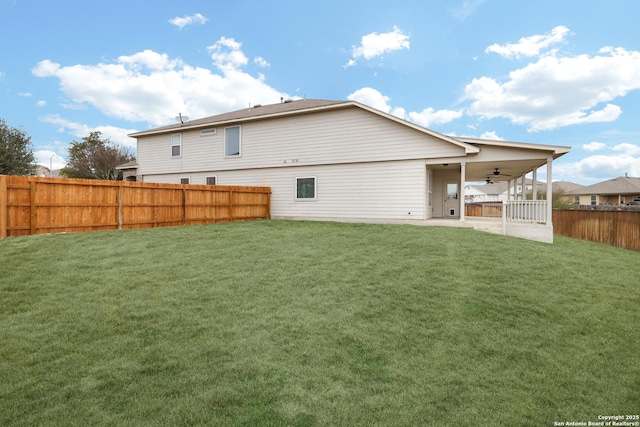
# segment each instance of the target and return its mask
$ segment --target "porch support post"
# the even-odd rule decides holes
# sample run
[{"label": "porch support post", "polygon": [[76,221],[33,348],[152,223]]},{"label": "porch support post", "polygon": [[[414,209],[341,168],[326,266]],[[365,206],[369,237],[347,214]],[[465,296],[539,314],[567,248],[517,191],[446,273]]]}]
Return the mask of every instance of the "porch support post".
[{"label": "porch support post", "polygon": [[532,200],[537,200],[537,168],[535,169],[533,169],[532,184]]},{"label": "porch support post", "polygon": [[460,205],[459,209],[460,213],[460,221],[465,221],[465,193],[466,171],[466,162],[462,160],[461,164],[460,187],[459,195],[460,201],[459,199]]},{"label": "porch support post", "polygon": [[552,226],[552,165],[553,157],[549,156],[547,160],[547,199],[546,197],[547,203],[547,226]]},{"label": "porch support post", "polygon": [[521,187],[520,200],[526,200],[526,181],[525,174],[524,174],[520,177],[521,179]]}]

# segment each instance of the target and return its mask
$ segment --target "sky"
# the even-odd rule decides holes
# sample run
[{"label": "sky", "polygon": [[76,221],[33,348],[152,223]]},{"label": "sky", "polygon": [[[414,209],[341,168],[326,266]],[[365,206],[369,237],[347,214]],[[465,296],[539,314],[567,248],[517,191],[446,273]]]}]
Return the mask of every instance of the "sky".
[{"label": "sky", "polygon": [[[180,114],[195,119],[261,104],[279,103],[281,99],[355,100],[443,134],[573,147],[571,152],[554,161],[553,179],[587,185],[624,175],[640,177],[640,34],[636,22],[640,12],[640,2],[633,0],[412,0],[376,1],[296,0],[174,1],[0,0],[0,39],[4,41],[0,64],[0,116],[9,126],[21,129],[30,137],[39,164],[56,169],[64,166],[69,144],[97,131],[112,141],[135,149],[135,140],[126,134],[169,124]],[[537,175],[545,180],[545,167]]]}]

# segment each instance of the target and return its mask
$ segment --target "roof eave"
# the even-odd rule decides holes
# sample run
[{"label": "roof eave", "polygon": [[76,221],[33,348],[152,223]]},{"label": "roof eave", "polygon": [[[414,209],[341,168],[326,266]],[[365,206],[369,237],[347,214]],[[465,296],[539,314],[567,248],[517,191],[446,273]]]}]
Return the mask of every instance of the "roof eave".
[{"label": "roof eave", "polygon": [[476,138],[460,137],[459,139],[470,144],[491,145],[491,146],[517,148],[527,149],[550,152],[553,156],[554,159],[570,152],[571,147],[567,146],[546,145],[500,140],[493,140]]},{"label": "roof eave", "polygon": [[337,102],[332,104],[305,108],[255,116],[208,122],[191,125],[185,124],[167,126],[146,131],[137,132],[127,135],[136,138],[142,136],[156,135],[161,134],[187,130],[191,130],[216,126],[221,126],[231,124],[242,123],[268,119],[279,117],[283,117],[301,114],[306,114],[319,111],[344,108],[352,103],[348,101],[343,102]]}]

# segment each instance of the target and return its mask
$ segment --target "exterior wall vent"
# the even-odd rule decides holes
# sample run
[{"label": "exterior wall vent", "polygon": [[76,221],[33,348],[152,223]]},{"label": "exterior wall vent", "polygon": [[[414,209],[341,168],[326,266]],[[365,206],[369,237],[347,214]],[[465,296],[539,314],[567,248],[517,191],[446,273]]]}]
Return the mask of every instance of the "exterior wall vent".
[{"label": "exterior wall vent", "polygon": [[215,129],[206,129],[201,131],[201,136],[214,135],[218,134],[217,133],[217,129],[213,128]]}]

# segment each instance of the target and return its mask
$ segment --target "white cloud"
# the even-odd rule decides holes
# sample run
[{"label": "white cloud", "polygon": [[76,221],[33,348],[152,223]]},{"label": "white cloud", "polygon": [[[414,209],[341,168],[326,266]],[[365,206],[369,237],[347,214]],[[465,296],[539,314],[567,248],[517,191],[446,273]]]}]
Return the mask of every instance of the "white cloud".
[{"label": "white cloud", "polygon": [[439,110],[437,111],[430,107],[418,112],[411,112],[407,115],[411,121],[426,127],[433,125],[448,123],[463,116],[463,110]]},{"label": "white cloud", "polygon": [[214,64],[220,69],[224,71],[237,70],[248,63],[248,59],[241,50],[242,43],[236,41],[232,38],[221,37],[214,45],[207,47],[207,49],[211,54]]},{"label": "white cloud", "polygon": [[27,92],[24,92],[17,94],[22,97],[32,97],[33,95],[31,93]]},{"label": "white cloud", "polygon": [[36,164],[39,164],[48,168],[52,168],[54,170],[58,170],[66,166],[66,162],[65,158],[58,153],[54,151],[50,150],[38,150],[33,152],[36,160]]},{"label": "white cloud", "polygon": [[401,107],[392,108],[389,104],[390,98],[384,95],[377,90],[369,87],[364,87],[350,94],[347,99],[356,101],[397,117],[413,122],[424,127],[428,127],[435,124],[442,124],[450,122],[462,116],[463,111],[443,110],[435,110],[432,108],[426,108],[420,112],[412,112],[406,113],[405,109]]},{"label": "white cloud", "polygon": [[513,123],[528,126],[529,131],[547,130],[577,124],[615,121],[622,113],[621,107],[609,102],[619,97],[624,96],[630,91],[640,89],[640,52],[617,48],[601,48],[597,55],[561,56],[555,53],[544,56],[522,68],[510,72],[507,81],[501,82],[489,77],[476,78],[466,86],[464,98],[472,101],[468,110],[468,114],[488,118],[507,118]]},{"label": "white cloud", "polygon": [[393,32],[381,33],[371,33],[366,35],[361,38],[361,46],[352,46],[352,57],[345,66],[345,68],[356,65],[359,58],[363,58],[367,60],[382,56],[386,53],[404,49],[410,49],[409,35],[404,34],[400,29],[395,26]]},{"label": "white cloud", "polygon": [[222,37],[208,49],[215,67],[220,71],[191,66],[176,58],[171,58],[167,55],[149,50],[118,58],[114,63],[99,63],[95,65],[80,65],[62,66],[48,59],[42,61],[31,71],[37,77],[54,77],[60,80],[60,89],[68,99],[62,102],[68,108],[80,108],[89,104],[109,116],[131,121],[146,122],[153,126],[173,123],[173,118],[180,112],[193,118],[199,118],[245,107],[250,104],[261,103],[266,104],[278,102],[281,97],[290,98],[287,94],[278,91],[266,84],[264,75],[252,76],[241,69],[249,62],[241,49],[242,44],[231,38]]},{"label": "white cloud", "polygon": [[255,59],[253,60],[254,64],[255,64],[262,68],[268,68],[272,65],[270,63],[263,58],[258,56],[253,58]]},{"label": "white cloud", "polygon": [[465,0],[460,6],[450,9],[451,14],[458,20],[463,21],[468,17],[474,14],[485,1],[486,0]]},{"label": "white cloud", "polygon": [[42,61],[38,63],[36,67],[32,69],[32,74],[38,77],[43,77],[52,76],[56,74],[60,68],[60,64],[55,63],[47,59]]},{"label": "white cloud", "polygon": [[[604,153],[591,155],[574,162],[565,163],[558,161],[554,162],[554,176],[561,176],[566,180],[590,184],[625,175],[640,177],[640,144],[622,143],[615,146],[611,149],[603,143],[597,142],[588,143],[581,147],[587,151],[606,150],[610,151]],[[570,155],[565,157],[570,159]]]},{"label": "white cloud", "polygon": [[479,138],[483,139],[494,140],[502,141],[506,139],[499,136],[496,131],[486,131],[481,134]]},{"label": "white cloud", "polygon": [[585,144],[581,147],[586,151],[597,151],[605,149],[607,147],[606,144],[599,142],[594,142],[596,141]]},{"label": "white cloud", "polygon": [[181,29],[188,25],[197,24],[205,24],[208,19],[199,13],[188,16],[180,17],[176,17],[169,20],[168,22],[180,28]]},{"label": "white cloud", "polygon": [[622,143],[617,145],[612,149],[615,151],[621,152],[625,155],[631,156],[635,156],[640,157],[640,145],[636,145],[627,143]]},{"label": "white cloud", "polygon": [[43,100],[40,100],[36,102],[36,106],[40,107],[44,107],[47,103],[47,102]]},{"label": "white cloud", "polygon": [[521,38],[517,43],[508,43],[503,45],[493,44],[485,49],[485,53],[496,53],[504,57],[509,58],[531,57],[539,55],[541,51],[555,44],[563,42],[566,35],[569,34],[569,29],[564,26],[557,26],[549,33],[542,35],[535,35]]},{"label": "white cloud", "polygon": [[558,163],[554,162],[554,176],[561,176],[566,180],[577,182],[591,183],[626,175],[640,177],[640,154],[632,155],[625,153],[614,155],[595,155],[584,158],[576,162],[568,163]]},{"label": "white cloud", "polygon": [[136,149],[136,139],[127,136],[128,134],[138,131],[135,129],[125,129],[112,126],[89,126],[85,124],[81,124],[70,121],[63,118],[58,115],[50,115],[43,118],[42,121],[53,124],[58,125],[60,132],[68,132],[79,138],[87,137],[92,132],[97,131],[101,132],[102,136],[109,139],[113,142],[130,148]]}]

